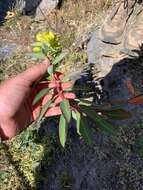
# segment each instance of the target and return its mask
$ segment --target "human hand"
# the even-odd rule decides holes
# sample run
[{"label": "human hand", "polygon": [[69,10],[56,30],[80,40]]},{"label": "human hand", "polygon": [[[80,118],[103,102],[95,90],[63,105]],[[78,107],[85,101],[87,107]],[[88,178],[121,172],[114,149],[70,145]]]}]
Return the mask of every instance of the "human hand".
[{"label": "human hand", "polygon": [[3,82],[0,86],[0,135],[3,140],[9,139],[15,136],[16,135],[25,128],[35,119],[36,115],[39,111],[40,107],[37,107],[36,109],[32,107],[32,103],[34,95],[34,91],[36,94],[36,87],[32,89],[32,86],[36,81],[37,83],[46,72],[49,65],[50,64],[48,60],[47,60],[42,63],[35,66],[14,77]]}]

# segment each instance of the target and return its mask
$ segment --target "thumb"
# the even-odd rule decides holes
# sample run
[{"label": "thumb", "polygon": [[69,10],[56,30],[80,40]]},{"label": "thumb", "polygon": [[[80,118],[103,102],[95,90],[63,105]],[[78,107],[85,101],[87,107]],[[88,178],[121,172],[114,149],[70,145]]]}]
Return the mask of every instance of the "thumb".
[{"label": "thumb", "polygon": [[32,85],[32,83],[37,81],[38,80],[46,73],[47,69],[50,64],[49,60],[47,60],[43,61],[43,62],[32,67],[28,69],[22,73],[18,75],[19,79],[21,79],[29,83],[28,84],[28,85]]}]

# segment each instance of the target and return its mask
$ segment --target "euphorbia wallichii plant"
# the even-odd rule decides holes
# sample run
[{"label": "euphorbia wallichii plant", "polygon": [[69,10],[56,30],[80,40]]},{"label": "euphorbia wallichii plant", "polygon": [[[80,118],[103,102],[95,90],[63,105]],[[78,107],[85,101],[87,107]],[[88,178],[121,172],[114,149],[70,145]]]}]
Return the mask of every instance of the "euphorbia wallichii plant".
[{"label": "euphorbia wallichii plant", "polygon": [[34,58],[39,59],[43,59],[48,58],[51,60],[51,64],[49,66],[46,79],[45,79],[38,84],[39,91],[35,93],[35,97],[33,101],[33,105],[35,110],[40,104],[42,107],[39,115],[37,118],[37,122],[41,121],[43,117],[47,117],[58,116],[58,114],[60,118],[59,123],[59,137],[61,145],[65,147],[68,130],[70,125],[73,118],[76,122],[76,126],[77,132],[85,141],[89,145],[93,144],[92,143],[90,135],[90,129],[88,125],[87,118],[91,119],[102,129],[109,134],[114,134],[115,130],[115,127],[105,120],[103,116],[114,119],[123,119],[130,118],[131,114],[123,109],[119,109],[105,108],[105,106],[98,106],[93,104],[92,102],[78,100],[72,89],[72,85],[69,81],[65,81],[65,75],[57,70],[59,63],[63,60],[67,53],[62,51],[61,45],[60,45],[58,37],[52,32],[44,32],[39,32],[36,36],[36,41],[33,45],[32,43],[33,49]]}]

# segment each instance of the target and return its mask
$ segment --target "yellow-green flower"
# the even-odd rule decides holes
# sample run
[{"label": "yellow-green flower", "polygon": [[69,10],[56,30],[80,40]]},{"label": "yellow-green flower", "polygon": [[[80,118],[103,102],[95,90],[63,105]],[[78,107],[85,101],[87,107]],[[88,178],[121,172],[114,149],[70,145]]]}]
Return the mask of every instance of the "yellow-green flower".
[{"label": "yellow-green flower", "polygon": [[36,39],[37,41],[42,42],[48,42],[55,39],[55,36],[53,32],[39,32],[38,34],[37,32]]},{"label": "yellow-green flower", "polygon": [[34,46],[33,51],[34,53],[38,53],[41,52],[41,47],[37,47],[39,46],[35,47]]},{"label": "yellow-green flower", "polygon": [[48,44],[54,49],[60,48],[61,47],[59,41],[58,37],[52,32],[50,31],[51,32],[44,31],[46,32],[41,32],[37,33],[36,38],[37,42],[41,42],[47,44]]}]

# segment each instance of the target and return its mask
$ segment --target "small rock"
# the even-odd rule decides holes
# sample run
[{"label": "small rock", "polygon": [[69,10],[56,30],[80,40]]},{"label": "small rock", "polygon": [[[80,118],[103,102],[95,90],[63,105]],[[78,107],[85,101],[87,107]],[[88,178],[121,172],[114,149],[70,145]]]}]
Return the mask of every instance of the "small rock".
[{"label": "small rock", "polygon": [[7,44],[9,45],[5,45],[5,46],[0,48],[0,61],[5,61],[3,60],[9,59],[13,56],[16,51],[17,47],[16,44]]}]

